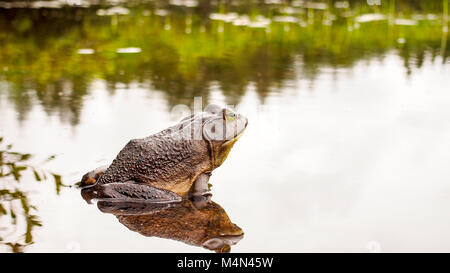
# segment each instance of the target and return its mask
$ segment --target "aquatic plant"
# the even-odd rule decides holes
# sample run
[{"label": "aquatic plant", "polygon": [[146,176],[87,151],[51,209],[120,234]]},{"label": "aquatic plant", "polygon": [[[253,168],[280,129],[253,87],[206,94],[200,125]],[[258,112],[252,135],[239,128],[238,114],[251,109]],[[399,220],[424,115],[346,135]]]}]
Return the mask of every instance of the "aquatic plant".
[{"label": "aquatic plant", "polygon": [[[43,226],[37,214],[38,208],[31,202],[27,192],[21,190],[20,185],[25,180],[34,180],[38,182],[44,181],[51,177],[54,181],[56,189],[56,193],[59,194],[61,187],[67,186],[62,181],[61,175],[42,169],[31,163],[32,155],[28,153],[21,153],[14,151],[12,144],[3,145],[3,138],[0,136],[0,224],[0,245],[5,245],[9,247],[12,252],[23,252],[24,248],[33,243],[33,233],[36,227]],[[40,164],[53,160],[56,156],[50,156]],[[25,223],[24,227],[21,223]]]}]

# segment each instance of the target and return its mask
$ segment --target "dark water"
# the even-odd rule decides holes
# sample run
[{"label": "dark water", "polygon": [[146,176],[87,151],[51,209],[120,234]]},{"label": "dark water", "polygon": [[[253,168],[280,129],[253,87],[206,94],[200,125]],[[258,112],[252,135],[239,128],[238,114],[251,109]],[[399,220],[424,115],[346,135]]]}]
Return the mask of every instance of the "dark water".
[{"label": "dark water", "polygon": [[[144,236],[121,224],[113,214],[100,212],[95,205],[87,205],[73,185],[86,172],[112,161],[120,149],[132,138],[148,136],[175,123],[194,106],[194,97],[204,105],[212,102],[232,106],[249,118],[249,126],[223,165],[211,177],[213,197],[224,223],[235,223],[246,234],[231,251],[449,251],[450,205],[449,163],[450,112],[447,1],[380,1],[351,1],[293,2],[185,1],[178,0],[117,3],[57,2],[0,2],[0,124],[2,173],[0,179],[0,241],[3,251],[146,251],[150,252],[207,251],[190,241],[193,246],[172,240]],[[211,221],[210,212],[198,211],[205,220],[197,229],[212,233],[200,226]],[[220,224],[214,232],[225,228]],[[52,154],[54,159],[44,162]]]}]

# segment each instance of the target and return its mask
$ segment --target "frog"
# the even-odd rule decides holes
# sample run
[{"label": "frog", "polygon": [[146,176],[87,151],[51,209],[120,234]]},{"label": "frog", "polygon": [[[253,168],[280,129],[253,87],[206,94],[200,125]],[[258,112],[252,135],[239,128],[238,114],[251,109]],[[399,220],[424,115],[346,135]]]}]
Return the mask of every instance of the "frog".
[{"label": "frog", "polygon": [[247,117],[227,107],[222,107],[216,104],[209,104],[203,111],[195,113],[183,118],[176,124],[148,137],[132,139],[121,150],[109,166],[105,165],[87,173],[83,176],[80,183],[83,198],[89,203],[93,199],[102,200],[161,202],[165,203],[178,202],[188,198],[192,199],[211,196],[209,181],[213,171],[224,163],[237,140],[242,136],[248,125]]},{"label": "frog", "polygon": [[147,237],[156,237],[175,240],[191,245],[201,247],[213,251],[221,253],[231,251],[231,246],[236,244],[244,237],[244,233],[242,229],[231,221],[225,210],[218,204],[212,200],[206,202],[205,197],[200,197],[199,200],[184,199],[182,202],[176,203],[131,202],[98,201],[97,206],[101,212],[114,215],[118,220],[122,224],[130,230]]}]

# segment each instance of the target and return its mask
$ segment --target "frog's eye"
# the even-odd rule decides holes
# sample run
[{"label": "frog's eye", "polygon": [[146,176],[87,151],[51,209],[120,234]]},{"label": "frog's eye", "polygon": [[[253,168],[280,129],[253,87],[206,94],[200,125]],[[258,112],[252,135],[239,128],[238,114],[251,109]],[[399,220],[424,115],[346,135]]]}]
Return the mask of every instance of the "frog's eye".
[{"label": "frog's eye", "polygon": [[236,114],[232,112],[226,111],[224,111],[224,119],[227,121],[234,121],[236,118]]}]

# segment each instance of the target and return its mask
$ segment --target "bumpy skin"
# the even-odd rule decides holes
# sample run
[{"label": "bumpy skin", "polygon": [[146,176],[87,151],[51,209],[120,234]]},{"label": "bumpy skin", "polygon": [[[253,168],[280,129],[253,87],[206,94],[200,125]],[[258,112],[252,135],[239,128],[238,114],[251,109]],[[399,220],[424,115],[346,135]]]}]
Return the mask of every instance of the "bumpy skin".
[{"label": "bumpy skin", "polygon": [[[148,137],[141,139],[131,140],[120,152],[108,168],[99,168],[86,174],[81,181],[81,186],[90,186],[82,190],[82,194],[88,203],[90,198],[107,199],[125,199],[164,201],[180,201],[184,197],[208,194],[207,184],[212,171],[223,163],[234,144],[246,128],[248,119],[241,115],[214,105],[209,105],[202,113],[184,118],[180,123]],[[219,128],[223,128],[222,132]]]},{"label": "bumpy skin", "polygon": [[186,195],[197,176],[208,171],[212,171],[213,167],[209,158],[209,153],[207,145],[203,140],[190,140],[178,141],[173,139],[167,130],[146,138],[131,140],[118,155],[111,165],[99,179],[98,184],[114,183],[132,180],[133,181],[150,185],[157,188],[169,190],[176,193],[181,196]]},{"label": "bumpy skin", "polygon": [[107,213],[111,213],[115,215],[121,223],[131,230],[139,233],[145,236],[153,236],[181,241],[187,244],[203,247],[218,252],[230,252],[230,246],[235,244],[241,240],[244,234],[241,228],[232,223],[224,209],[216,203],[211,201],[201,204],[188,200],[184,200],[183,202],[171,205],[142,203],[132,203],[126,204],[118,202],[108,202],[102,201],[97,203],[100,210]]}]

